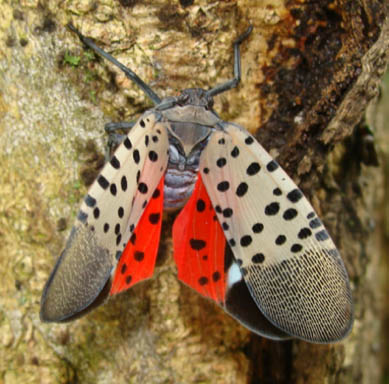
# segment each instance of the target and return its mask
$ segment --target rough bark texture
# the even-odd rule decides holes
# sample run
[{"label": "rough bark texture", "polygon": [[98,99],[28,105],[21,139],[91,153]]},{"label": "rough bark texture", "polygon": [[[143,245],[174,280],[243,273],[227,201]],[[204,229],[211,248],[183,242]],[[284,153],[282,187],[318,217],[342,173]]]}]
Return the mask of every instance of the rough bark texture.
[{"label": "rough bark texture", "polygon": [[[290,1],[207,1],[203,0],[155,1],[29,0],[0,2],[0,240],[0,383],[318,383],[379,383],[385,362],[382,333],[385,274],[380,273],[380,255],[387,257],[389,176],[388,125],[384,131],[383,107],[367,108],[376,98],[388,59],[389,45],[388,3],[382,0]],[[115,298],[81,320],[65,325],[41,324],[38,315],[40,297],[43,285],[68,233],[80,200],[102,163],[103,126],[107,121],[130,120],[151,105],[145,96],[117,70],[90,55],[64,26],[70,19],[85,34],[95,38],[100,45],[138,73],[161,96],[174,94],[182,88],[197,87],[207,88],[232,76],[232,40],[252,22],[255,29],[249,40],[242,45],[243,80],[239,88],[216,98],[215,108],[225,120],[237,122],[253,132],[303,189],[326,224],[342,254],[351,278],[355,303],[355,324],[352,334],[339,344],[328,346],[295,341],[279,343],[253,336],[218,309],[178,282],[171,256],[171,217],[166,220],[159,260],[154,279]],[[376,168],[375,149],[381,166]]]}]

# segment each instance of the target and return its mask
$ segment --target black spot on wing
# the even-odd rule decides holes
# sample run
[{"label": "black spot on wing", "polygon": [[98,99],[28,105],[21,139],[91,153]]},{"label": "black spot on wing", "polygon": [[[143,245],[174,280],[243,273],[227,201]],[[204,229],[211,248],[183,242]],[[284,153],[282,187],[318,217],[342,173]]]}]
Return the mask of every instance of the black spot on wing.
[{"label": "black spot on wing", "polygon": [[120,162],[115,155],[111,158],[110,162],[111,166],[115,169],[119,169],[120,167]]},{"label": "black spot on wing", "polygon": [[241,197],[245,195],[248,190],[248,186],[247,183],[243,182],[241,182],[238,186],[236,190],[236,195],[239,197]]},{"label": "black spot on wing", "polygon": [[252,231],[255,233],[261,233],[263,231],[264,227],[265,226],[261,223],[255,223],[252,227]]},{"label": "black spot on wing", "polygon": [[134,254],[134,259],[139,262],[143,261],[144,257],[144,252],[140,251],[135,251]]},{"label": "black spot on wing", "polygon": [[158,223],[160,221],[160,217],[161,217],[160,213],[151,213],[149,216],[149,222],[154,225]]},{"label": "black spot on wing", "polygon": [[261,167],[260,167],[259,163],[255,162],[252,162],[248,167],[246,171],[247,175],[252,176],[256,174],[260,171]]},{"label": "black spot on wing", "polygon": [[322,230],[320,231],[315,234],[315,238],[319,241],[324,241],[330,238],[329,237],[327,230],[326,232],[326,230]]},{"label": "black spot on wing", "polygon": [[266,169],[270,172],[271,172],[275,171],[279,166],[278,163],[274,160],[272,160],[266,165]]},{"label": "black spot on wing", "polygon": [[96,199],[91,196],[92,195],[87,194],[87,195],[84,200],[87,206],[90,207],[94,207],[96,204]]},{"label": "black spot on wing", "polygon": [[296,203],[300,200],[303,196],[302,192],[298,189],[297,188],[291,191],[287,194],[287,197],[291,202]]},{"label": "black spot on wing", "polygon": [[158,160],[158,155],[155,151],[151,150],[148,155],[150,161],[155,162]]},{"label": "black spot on wing", "polygon": [[230,185],[228,181],[223,181],[219,183],[218,182],[217,188],[220,192],[224,192],[228,190]]},{"label": "black spot on wing", "polygon": [[198,212],[203,212],[205,209],[205,204],[204,200],[200,199],[198,199],[196,203],[196,208]]},{"label": "black spot on wing", "polygon": [[265,207],[265,214],[269,216],[271,216],[275,215],[279,212],[280,206],[278,202],[273,202],[269,204]]},{"label": "black spot on wing", "polygon": [[132,144],[129,138],[127,137],[126,137],[123,143],[124,143],[124,145],[128,150],[132,148]]},{"label": "black spot on wing", "polygon": [[100,175],[97,179],[98,184],[104,189],[104,190],[108,188],[109,184],[108,180],[102,175]]},{"label": "black spot on wing", "polygon": [[82,223],[86,223],[86,222],[88,218],[88,214],[81,210],[78,212],[77,219]]},{"label": "black spot on wing", "polygon": [[283,218],[288,221],[294,219],[297,215],[298,214],[297,210],[293,208],[290,208],[286,210],[283,215]]},{"label": "black spot on wing", "polygon": [[199,239],[192,239],[194,238],[190,239],[190,246],[192,249],[197,251],[202,249],[205,248],[206,244],[207,243],[203,240]]},{"label": "black spot on wing", "polygon": [[113,196],[116,196],[117,192],[117,188],[115,184],[113,182],[110,186],[110,191]]},{"label": "black spot on wing", "polygon": [[122,176],[121,181],[121,185],[122,191],[126,191],[127,189],[128,183],[127,185],[127,180],[126,176]]}]

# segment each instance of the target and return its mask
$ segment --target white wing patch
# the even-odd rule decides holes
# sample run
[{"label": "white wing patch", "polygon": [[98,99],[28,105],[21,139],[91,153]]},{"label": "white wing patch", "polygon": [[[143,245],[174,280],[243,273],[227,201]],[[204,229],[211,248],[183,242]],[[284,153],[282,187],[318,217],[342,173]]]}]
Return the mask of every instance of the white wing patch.
[{"label": "white wing patch", "polygon": [[156,114],[147,111],[138,121],[118,148],[108,164],[107,163],[91,187],[81,206],[75,225],[63,251],[44,289],[41,308],[41,318],[46,321],[63,321],[73,317],[90,305],[104,288],[123,250],[138,222],[151,196],[158,185],[167,167],[169,142],[165,124],[157,121]]},{"label": "white wing patch", "polygon": [[346,335],[352,324],[352,303],[347,274],[339,254],[332,240],[310,204],[296,185],[255,139],[241,127],[230,123],[223,123],[224,131],[214,131],[200,158],[200,170],[203,180],[227,239],[253,298],[266,317],[275,325],[290,334],[310,341],[325,342],[338,340]]}]

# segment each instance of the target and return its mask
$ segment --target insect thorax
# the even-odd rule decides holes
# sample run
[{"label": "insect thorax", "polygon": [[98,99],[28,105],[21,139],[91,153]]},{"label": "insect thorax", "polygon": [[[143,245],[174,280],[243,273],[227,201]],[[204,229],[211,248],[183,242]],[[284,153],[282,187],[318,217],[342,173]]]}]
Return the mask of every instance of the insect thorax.
[{"label": "insect thorax", "polygon": [[179,97],[167,99],[163,100],[161,104],[155,108],[161,115],[161,120],[167,123],[169,138],[169,161],[165,177],[164,198],[164,207],[167,209],[179,208],[183,206],[192,193],[195,184],[197,180],[197,175],[199,168],[200,155],[206,145],[213,130],[217,129],[217,124],[221,120],[212,109],[213,102],[211,98],[207,97],[204,90],[199,89],[189,89],[183,91]]}]

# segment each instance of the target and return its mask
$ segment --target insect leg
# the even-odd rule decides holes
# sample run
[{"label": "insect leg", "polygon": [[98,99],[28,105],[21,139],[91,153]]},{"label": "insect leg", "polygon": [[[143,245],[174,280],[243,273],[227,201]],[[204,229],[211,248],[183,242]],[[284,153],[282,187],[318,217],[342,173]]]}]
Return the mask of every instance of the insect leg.
[{"label": "insect leg", "polygon": [[111,122],[106,124],[105,124],[104,128],[105,132],[109,135],[113,133],[116,133],[116,131],[121,130],[125,131],[127,134],[131,128],[135,125],[135,122]]},{"label": "insect leg", "polygon": [[237,86],[241,79],[241,65],[240,48],[240,44],[248,37],[252,30],[254,26],[250,26],[247,30],[235,40],[234,45],[234,78],[224,83],[218,85],[211,89],[207,91],[207,95],[212,96],[212,97],[218,94],[222,93],[231,89]]},{"label": "insect leg", "polygon": [[108,60],[124,72],[126,76],[142,89],[145,94],[153,101],[155,105],[160,104],[161,100],[157,94],[138,76],[130,69],[125,66],[117,60],[112,56],[97,46],[91,39],[84,36],[69,22],[67,25],[69,29],[76,33],[81,41],[88,47],[101,56]]},{"label": "insect leg", "polygon": [[[112,122],[106,124],[104,128],[106,133],[108,134],[108,141],[106,146],[105,155],[105,159],[107,163],[109,161],[114,151],[121,143],[125,139],[126,135],[135,124],[135,122]],[[126,134],[118,133],[116,131],[122,131],[126,132]]]}]

